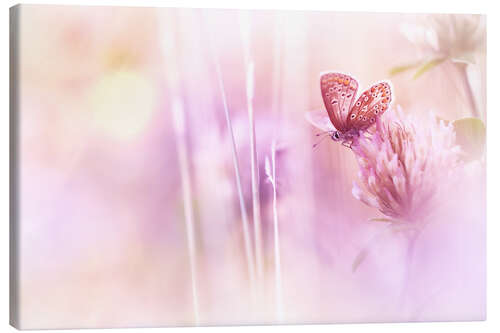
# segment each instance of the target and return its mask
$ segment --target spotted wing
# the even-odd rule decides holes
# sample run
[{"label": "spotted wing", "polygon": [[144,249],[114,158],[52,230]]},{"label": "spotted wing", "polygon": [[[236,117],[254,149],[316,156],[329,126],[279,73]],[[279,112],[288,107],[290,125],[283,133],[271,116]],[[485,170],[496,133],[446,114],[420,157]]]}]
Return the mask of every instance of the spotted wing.
[{"label": "spotted wing", "polygon": [[352,77],[345,74],[334,72],[328,72],[321,75],[320,82],[322,97],[330,120],[335,128],[341,132],[346,132],[349,128],[347,123],[349,111],[350,110],[357,92],[358,86],[358,82]]},{"label": "spotted wing", "polygon": [[323,131],[328,132],[332,132],[336,130],[329,118],[327,114],[324,110],[314,110],[316,111],[311,111],[306,113],[305,116],[306,120],[314,126]]},{"label": "spotted wing", "polygon": [[352,107],[349,113],[347,124],[348,129],[366,130],[376,122],[377,117],[381,116],[389,107],[392,100],[392,95],[391,88],[388,82],[381,82],[374,85],[362,93],[356,102]]}]

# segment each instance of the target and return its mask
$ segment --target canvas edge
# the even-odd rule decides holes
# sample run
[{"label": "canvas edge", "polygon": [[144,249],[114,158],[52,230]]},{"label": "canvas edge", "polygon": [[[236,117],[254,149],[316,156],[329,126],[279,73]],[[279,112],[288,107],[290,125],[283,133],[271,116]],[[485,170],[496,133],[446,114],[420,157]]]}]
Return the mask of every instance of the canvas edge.
[{"label": "canvas edge", "polygon": [[20,9],[21,5],[18,4],[9,8],[9,115],[9,198],[10,196],[9,205],[9,324],[17,329],[21,329],[19,307],[19,220],[19,202],[18,198],[19,174],[18,162],[19,158],[19,65],[19,37]]}]

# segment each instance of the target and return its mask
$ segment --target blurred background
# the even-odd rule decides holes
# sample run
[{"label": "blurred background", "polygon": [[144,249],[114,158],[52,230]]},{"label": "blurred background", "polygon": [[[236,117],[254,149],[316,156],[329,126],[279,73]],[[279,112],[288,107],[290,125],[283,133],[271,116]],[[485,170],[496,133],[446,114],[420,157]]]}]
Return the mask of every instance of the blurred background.
[{"label": "blurred background", "polygon": [[[19,7],[20,175],[20,319],[23,328],[127,327],[268,323],[316,323],[402,321],[477,320],[485,318],[485,158],[468,166],[466,176],[450,195],[441,199],[451,207],[424,231],[417,246],[410,285],[406,285],[405,239],[384,232],[385,225],[366,221],[382,214],[355,199],[350,192],[359,168],[350,149],[329,140],[313,150],[318,130],[305,121],[305,112],[323,108],[318,75],[327,69],[350,73],[360,81],[360,92],[379,80],[392,80],[394,103],[408,113],[433,113],[447,121],[472,116],[486,122],[484,17],[471,15],[427,15],[282,11],[244,11],[228,10],[24,5]],[[261,226],[256,236],[251,160],[254,151]],[[275,144],[276,202],[264,161],[271,161]],[[237,150],[242,196],[238,194],[232,151],[233,143]],[[355,270],[352,265],[367,246],[370,253]],[[274,221],[279,224],[279,261],[276,254]],[[253,259],[249,262],[245,248],[245,236],[251,240]],[[234,142],[225,118],[224,95],[234,134]],[[252,146],[249,105],[252,109],[255,151]],[[248,216],[248,233],[245,229],[242,207]],[[249,85],[254,87],[252,100],[246,97]],[[248,74],[249,64],[254,66],[254,76]]]}]

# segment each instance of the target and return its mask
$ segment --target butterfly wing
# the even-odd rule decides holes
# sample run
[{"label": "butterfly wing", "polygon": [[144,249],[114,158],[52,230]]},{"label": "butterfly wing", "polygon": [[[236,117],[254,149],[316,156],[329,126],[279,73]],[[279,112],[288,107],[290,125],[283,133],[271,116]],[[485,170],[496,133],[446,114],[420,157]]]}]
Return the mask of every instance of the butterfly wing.
[{"label": "butterfly wing", "polygon": [[381,82],[372,86],[367,90],[362,93],[356,102],[352,107],[348,116],[347,125],[348,129],[365,130],[375,124],[377,117],[381,116],[389,107],[392,100],[392,93],[390,85],[388,82]]},{"label": "butterfly wing", "polygon": [[333,125],[327,113],[326,114],[324,110],[313,110],[315,111],[310,111],[305,114],[305,116],[306,120],[314,126],[323,131],[328,132],[332,132],[336,130],[336,129]]},{"label": "butterfly wing", "polygon": [[345,74],[334,72],[329,72],[321,74],[320,82],[322,97],[330,120],[334,127],[341,132],[345,132],[349,129],[348,124],[348,116],[358,89],[358,82],[352,77]]}]

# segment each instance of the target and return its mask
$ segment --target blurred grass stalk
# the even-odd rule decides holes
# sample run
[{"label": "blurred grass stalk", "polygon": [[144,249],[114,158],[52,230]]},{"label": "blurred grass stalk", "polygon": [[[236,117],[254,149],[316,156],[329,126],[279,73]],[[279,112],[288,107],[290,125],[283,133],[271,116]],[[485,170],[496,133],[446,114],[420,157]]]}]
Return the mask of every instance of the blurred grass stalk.
[{"label": "blurred grass stalk", "polygon": [[276,12],[275,25],[274,37],[273,64],[273,74],[272,107],[273,112],[277,114],[281,114],[280,102],[281,74],[281,67],[282,63],[281,58],[281,46],[282,41],[281,38],[282,34],[283,16],[280,12]]},{"label": "blurred grass stalk", "polygon": [[274,238],[274,254],[275,260],[274,264],[275,272],[275,291],[276,313],[278,322],[283,322],[284,318],[284,312],[282,292],[281,263],[278,219],[277,204],[277,191],[276,168],[276,143],[274,140],[271,147],[271,163],[269,163],[269,159],[266,159],[266,174],[273,188],[273,216]]},{"label": "blurred grass stalk", "polygon": [[244,51],[244,56],[246,71],[246,88],[247,104],[249,120],[249,127],[251,163],[251,177],[252,195],[253,215],[254,231],[255,249],[257,273],[258,280],[262,279],[263,271],[262,244],[261,217],[259,183],[258,157],[257,153],[255,124],[253,103],[254,91],[254,65],[250,55],[250,23],[248,11],[239,11],[240,26]]},{"label": "blurred grass stalk", "polygon": [[162,40],[162,50],[165,64],[173,64],[165,71],[166,75],[167,84],[172,100],[171,107],[172,117],[181,179],[183,196],[183,202],[187,241],[193,303],[193,308],[195,324],[197,327],[200,322],[197,277],[197,264],[196,241],[194,225],[194,214],[191,189],[191,178],[189,170],[189,165],[186,141],[185,114],[183,104],[180,97],[178,64],[177,57],[178,57],[176,45],[177,23],[177,16],[174,14],[166,15],[163,11],[159,11],[157,18],[159,23],[160,35],[166,36]]},{"label": "blurred grass stalk", "polygon": [[194,226],[194,213],[192,204],[191,181],[185,137],[185,123],[183,106],[179,98],[174,97],[172,104],[172,112],[176,141],[177,152],[182,185],[183,201],[189,257],[191,277],[191,283],[193,298],[193,302],[195,321],[196,325],[199,325],[199,309],[197,283],[197,267],[196,240]]},{"label": "blurred grass stalk", "polygon": [[[219,60],[213,42],[212,30],[210,26],[208,27],[209,35],[209,43],[213,60],[215,66],[217,79],[220,92],[223,104],[227,128],[231,139],[231,144],[233,165],[235,173],[235,178],[239,201],[240,207],[243,231],[245,252],[251,289],[253,296],[255,291],[255,274],[254,259],[251,242],[248,217],[243,196],[240,171],[238,159],[237,149],[226,97]],[[208,24],[208,20],[205,16],[205,20]]]},{"label": "blurred grass stalk", "polygon": [[[284,322],[284,312],[281,270],[280,239],[279,234],[278,214],[277,209],[277,191],[276,168],[276,141],[273,140],[271,148],[271,171],[266,170],[268,177],[272,179],[273,193],[273,215],[274,237],[274,254],[275,260],[274,264],[275,272],[275,293],[276,315],[278,322]],[[282,15],[278,12],[276,15],[275,21],[273,63],[273,91],[272,110],[276,115],[281,115],[280,101],[281,69],[281,39],[283,19]],[[266,159],[266,167],[270,164]]]}]

